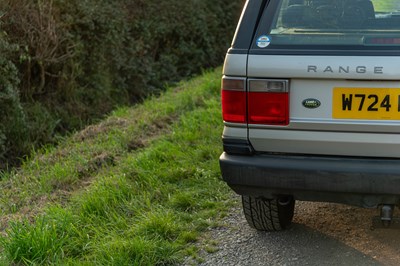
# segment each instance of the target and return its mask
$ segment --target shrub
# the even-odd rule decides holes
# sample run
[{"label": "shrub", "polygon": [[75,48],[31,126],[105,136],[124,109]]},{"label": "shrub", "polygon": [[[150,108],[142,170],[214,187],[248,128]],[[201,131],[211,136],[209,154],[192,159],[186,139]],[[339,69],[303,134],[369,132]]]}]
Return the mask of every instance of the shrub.
[{"label": "shrub", "polygon": [[[55,134],[77,129],[110,111],[116,106],[132,104],[162,89],[166,83],[174,82],[197,73],[203,69],[221,64],[232,35],[243,1],[218,0],[168,0],[162,1],[148,0],[0,0],[1,30],[8,35],[8,45],[17,47],[16,52],[1,56],[1,66],[6,73],[4,84],[10,83],[8,92],[12,96],[13,108],[7,107],[7,112],[19,118],[14,121],[19,124],[20,136],[29,133],[25,142],[35,146],[50,141]],[[4,146],[11,133],[3,130],[0,134],[0,147]],[[0,119],[1,128],[7,127]],[[8,152],[3,149],[3,155]]]},{"label": "shrub", "polygon": [[24,140],[27,136],[26,123],[24,113],[20,101],[17,87],[19,82],[17,69],[10,59],[11,54],[16,51],[16,47],[7,43],[7,37],[3,31],[0,35],[0,94],[0,167],[3,166],[1,162],[5,162],[7,160],[7,156],[18,157],[21,151],[26,150],[23,146]]}]

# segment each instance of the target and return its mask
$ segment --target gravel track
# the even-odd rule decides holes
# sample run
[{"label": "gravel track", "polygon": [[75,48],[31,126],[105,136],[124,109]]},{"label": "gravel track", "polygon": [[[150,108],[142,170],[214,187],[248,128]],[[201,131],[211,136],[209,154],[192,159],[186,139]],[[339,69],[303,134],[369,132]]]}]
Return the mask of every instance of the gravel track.
[{"label": "gravel track", "polygon": [[[235,206],[223,222],[224,226],[211,229],[207,233],[203,241],[198,246],[203,248],[200,253],[203,261],[186,260],[185,265],[249,265],[253,266],[266,265],[400,265],[400,229],[371,229],[372,217],[378,215],[378,210],[374,210],[353,207],[345,205],[326,203],[296,202],[295,214],[293,226],[289,230],[270,233],[258,232],[248,226],[243,215],[239,198],[235,197]],[[205,248],[210,241],[214,243],[215,248]],[[397,209],[394,213],[400,215]]]}]

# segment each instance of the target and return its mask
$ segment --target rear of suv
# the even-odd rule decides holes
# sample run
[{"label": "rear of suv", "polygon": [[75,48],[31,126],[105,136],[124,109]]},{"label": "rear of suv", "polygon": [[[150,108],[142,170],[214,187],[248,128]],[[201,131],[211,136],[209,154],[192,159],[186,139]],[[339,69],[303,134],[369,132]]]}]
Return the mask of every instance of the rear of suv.
[{"label": "rear of suv", "polygon": [[400,204],[400,0],[247,0],[231,46],[226,55],[222,81],[222,107],[224,123],[223,140],[224,152],[219,159],[223,178],[233,190],[242,196],[243,208],[248,223],[257,230],[274,231],[284,229],[290,225],[293,217],[295,200],[334,202],[370,208],[383,207],[382,220],[390,222],[394,206]]}]

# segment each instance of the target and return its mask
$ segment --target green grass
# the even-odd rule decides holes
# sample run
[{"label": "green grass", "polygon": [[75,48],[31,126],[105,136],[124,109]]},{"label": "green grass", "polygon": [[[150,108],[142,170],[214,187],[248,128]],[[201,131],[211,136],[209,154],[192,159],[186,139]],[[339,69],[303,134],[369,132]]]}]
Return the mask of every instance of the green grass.
[{"label": "green grass", "polygon": [[197,256],[190,244],[198,240],[204,230],[215,225],[218,219],[230,205],[230,191],[220,179],[218,157],[222,151],[220,139],[222,128],[219,97],[220,83],[220,68],[202,76],[180,84],[158,97],[154,97],[133,108],[120,108],[104,121],[75,134],[65,140],[57,147],[48,147],[33,154],[20,170],[4,175],[0,185],[4,191],[0,197],[1,225],[5,233],[1,240],[3,254],[0,260],[1,264],[58,265],[165,265],[178,264],[187,255]]}]

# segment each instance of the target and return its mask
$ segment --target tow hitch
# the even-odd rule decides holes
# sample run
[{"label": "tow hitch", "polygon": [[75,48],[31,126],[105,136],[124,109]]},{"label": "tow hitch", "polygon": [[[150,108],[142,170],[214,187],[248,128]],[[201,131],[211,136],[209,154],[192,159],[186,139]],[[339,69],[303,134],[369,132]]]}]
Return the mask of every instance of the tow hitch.
[{"label": "tow hitch", "polygon": [[394,205],[382,205],[380,212],[380,216],[373,217],[372,222],[372,229],[379,228],[393,228],[400,229],[400,217],[393,217],[394,207]]}]

